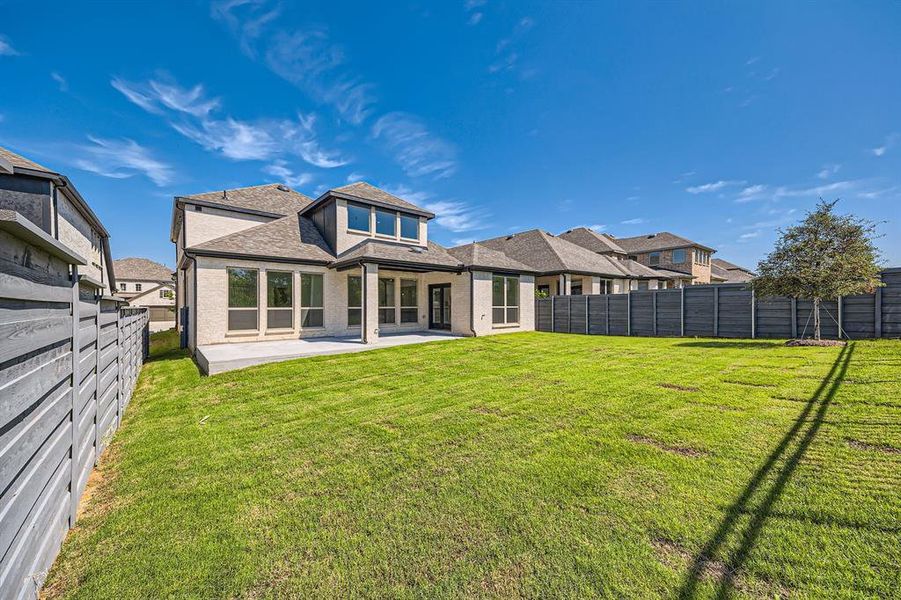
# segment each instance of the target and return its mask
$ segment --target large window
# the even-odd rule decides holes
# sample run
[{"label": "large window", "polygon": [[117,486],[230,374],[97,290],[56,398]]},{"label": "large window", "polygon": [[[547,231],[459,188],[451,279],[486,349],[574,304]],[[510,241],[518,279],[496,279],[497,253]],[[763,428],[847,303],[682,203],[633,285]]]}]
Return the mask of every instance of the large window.
[{"label": "large window", "polygon": [[514,276],[494,275],[492,285],[492,320],[494,324],[517,324],[519,321],[519,276]]},{"label": "large window", "polygon": [[354,203],[348,202],[347,208],[348,220],[348,230],[364,232],[368,234],[371,230],[370,225],[370,210],[368,206]]},{"label": "large window", "polygon": [[228,331],[235,331],[256,330],[258,326],[258,271],[254,269],[240,268],[227,268],[228,286]]},{"label": "large window", "polygon": [[359,326],[362,322],[362,278],[358,276],[348,276],[348,326]]},{"label": "large window", "polygon": [[387,279],[380,278],[378,281],[379,324],[396,324],[395,279]]},{"label": "large window", "polygon": [[414,323],[418,322],[418,311],[417,292],[418,286],[416,280],[401,279],[400,288],[400,311],[401,315],[400,319],[401,323]]},{"label": "large window", "polygon": [[388,211],[381,209],[376,209],[376,232],[377,234],[395,237],[396,233],[396,213],[392,211]]},{"label": "large window", "polygon": [[649,266],[659,266],[660,262],[660,252],[651,252],[649,255]]},{"label": "large window", "polygon": [[267,289],[267,329],[288,329],[293,328],[293,274],[289,272],[266,271]]},{"label": "large window", "polygon": [[323,276],[319,274],[301,274],[301,327],[322,327],[324,323],[323,294]]},{"label": "large window", "polygon": [[686,251],[683,247],[683,249],[677,249],[673,250],[672,255],[672,262],[675,264],[680,264],[685,262],[686,258]]},{"label": "large window", "polygon": [[401,213],[400,218],[400,234],[402,238],[415,240],[419,240],[419,219],[418,217]]}]

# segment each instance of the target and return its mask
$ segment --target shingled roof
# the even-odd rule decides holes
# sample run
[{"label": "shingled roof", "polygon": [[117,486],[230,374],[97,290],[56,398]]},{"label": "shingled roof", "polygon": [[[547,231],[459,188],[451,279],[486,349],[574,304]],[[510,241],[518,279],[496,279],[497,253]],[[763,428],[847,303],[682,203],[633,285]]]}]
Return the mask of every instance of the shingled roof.
[{"label": "shingled roof", "polygon": [[559,237],[596,253],[606,254],[609,253],[625,255],[626,251],[621,247],[610,237],[585,227],[578,227],[560,234]]},{"label": "shingled roof", "polygon": [[267,184],[255,186],[208,192],[178,197],[182,200],[193,200],[228,207],[258,211],[284,216],[301,211],[312,203],[312,199],[281,184]]},{"label": "shingled roof", "polygon": [[1,167],[4,160],[14,167],[39,171],[46,173],[54,174],[55,172],[10,150],[0,146],[0,165]]},{"label": "shingled roof", "polygon": [[478,242],[491,249],[502,252],[509,257],[526,265],[540,273],[580,273],[601,275],[618,278],[624,275],[623,270],[615,265],[618,261],[591,251],[538,229],[518,233]]},{"label": "shingled roof", "polygon": [[172,282],[172,270],[160,263],[144,258],[132,258],[113,260],[113,267],[118,280],[133,281],[131,280],[146,281]]},{"label": "shingled roof", "polygon": [[211,255],[219,254],[244,255],[263,261],[268,257],[326,264],[334,260],[334,256],[319,231],[310,219],[294,214],[187,248],[188,252]]},{"label": "shingled roof", "polygon": [[467,267],[501,271],[524,272],[529,273],[535,271],[531,267],[509,257],[500,251],[494,250],[480,243],[471,243],[447,249],[447,252],[462,262]]},{"label": "shingled roof", "polygon": [[352,200],[357,200],[388,208],[392,208],[409,212],[426,217],[430,219],[435,217],[434,213],[429,211],[365,182],[356,182],[351,184],[329,190],[317,199],[314,206],[308,207],[307,211],[312,210],[316,207],[324,205],[337,197]]},{"label": "shingled roof", "polygon": [[755,275],[751,270],[721,259],[716,258],[711,260],[711,276],[730,283],[740,283],[749,281],[753,279]]},{"label": "shingled roof", "polygon": [[396,264],[442,270],[460,271],[464,268],[462,262],[450,254],[445,248],[434,242],[428,242],[428,247],[416,246],[388,241],[369,239],[342,253],[331,266],[337,268],[363,262],[373,262],[377,264]]},{"label": "shingled roof", "polygon": [[639,253],[677,248],[695,246],[715,253],[714,249],[677,235],[664,231],[664,232],[624,238],[616,238],[615,241],[620,247],[628,253]]}]

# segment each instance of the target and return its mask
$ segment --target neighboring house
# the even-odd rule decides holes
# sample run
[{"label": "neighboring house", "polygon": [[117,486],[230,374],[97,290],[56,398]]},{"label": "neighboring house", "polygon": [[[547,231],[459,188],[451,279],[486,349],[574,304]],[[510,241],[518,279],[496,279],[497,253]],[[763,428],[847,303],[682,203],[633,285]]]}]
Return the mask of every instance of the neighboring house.
[{"label": "neighboring house", "polygon": [[711,284],[711,257],[716,250],[669,232],[660,232],[652,234],[623,238],[613,238],[616,244],[625,251],[630,258],[638,262],[672,278],[679,286],[686,285]]},{"label": "neighboring house", "polygon": [[756,275],[753,271],[718,258],[713,258],[711,265],[711,280],[715,283],[744,283],[752,280]]},{"label": "neighboring house", "polygon": [[175,285],[173,272],[165,265],[143,258],[126,258],[113,261],[118,289],[117,295],[133,306],[145,306],[149,308],[150,328],[152,332],[175,328]]},{"label": "neighboring house", "polygon": [[58,240],[85,259],[88,264],[78,268],[83,281],[100,290],[102,295],[111,295],[117,285],[110,255],[109,234],[68,178],[0,146],[0,208],[17,212],[49,235]]},{"label": "neighboring house", "polygon": [[363,182],[327,191],[315,201],[282,185],[267,185],[175,197],[170,237],[176,246],[177,272],[177,304],[190,350],[200,345],[324,336],[360,336],[363,341],[375,342],[380,334],[438,329],[466,336],[534,329],[534,273],[531,268],[496,252],[458,248],[450,251],[428,239],[428,225],[435,214]]}]

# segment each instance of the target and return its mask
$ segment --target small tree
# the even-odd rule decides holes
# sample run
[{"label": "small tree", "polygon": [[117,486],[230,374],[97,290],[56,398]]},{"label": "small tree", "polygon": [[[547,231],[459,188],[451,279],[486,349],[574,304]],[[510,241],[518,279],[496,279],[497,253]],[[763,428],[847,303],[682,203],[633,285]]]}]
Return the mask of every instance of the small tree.
[{"label": "small tree", "polygon": [[879,276],[878,251],[875,245],[876,225],[872,222],[849,215],[836,215],[833,211],[837,201],[826,202],[821,199],[814,211],[810,212],[800,224],[779,231],[780,237],[774,249],[758,266],[758,277],[751,282],[756,294],[767,296],[780,295],[813,299],[814,336],[818,341],[821,335],[820,304],[822,299],[871,292],[882,283]]}]

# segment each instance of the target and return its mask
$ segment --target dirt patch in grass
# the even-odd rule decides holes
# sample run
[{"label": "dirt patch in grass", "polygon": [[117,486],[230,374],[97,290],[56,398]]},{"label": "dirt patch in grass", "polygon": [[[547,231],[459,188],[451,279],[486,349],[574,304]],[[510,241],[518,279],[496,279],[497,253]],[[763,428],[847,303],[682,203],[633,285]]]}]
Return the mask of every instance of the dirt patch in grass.
[{"label": "dirt patch in grass", "polygon": [[663,388],[686,392],[699,392],[701,388],[690,386],[686,386],[678,384],[669,383],[663,382],[665,383],[659,383],[658,385]]},{"label": "dirt patch in grass", "polygon": [[793,340],[786,341],[786,346],[793,347],[802,347],[806,346],[817,347],[844,346],[846,345],[846,341],[836,340],[828,340],[798,339]]},{"label": "dirt patch in grass", "polygon": [[846,439],[849,446],[856,449],[881,452],[888,454],[901,454],[901,448],[899,448],[892,446],[880,444],[875,444],[853,439]]},{"label": "dirt patch in grass", "polygon": [[708,452],[685,446],[670,445],[646,436],[634,434],[630,434],[625,437],[630,441],[652,446],[661,450],[687,457],[696,458],[708,455]]},{"label": "dirt patch in grass", "polygon": [[484,415],[489,415],[504,418],[508,416],[504,411],[500,409],[495,407],[479,406],[475,406],[471,408],[473,412]]}]

